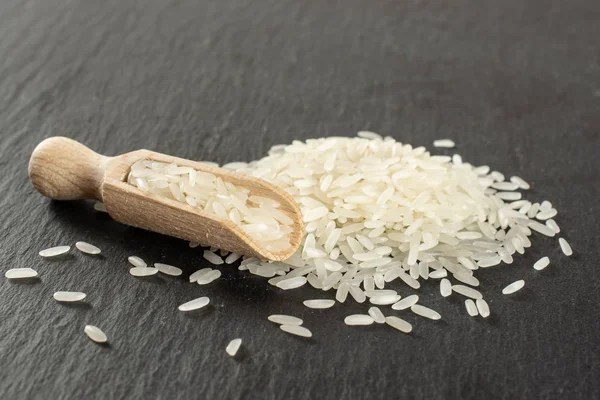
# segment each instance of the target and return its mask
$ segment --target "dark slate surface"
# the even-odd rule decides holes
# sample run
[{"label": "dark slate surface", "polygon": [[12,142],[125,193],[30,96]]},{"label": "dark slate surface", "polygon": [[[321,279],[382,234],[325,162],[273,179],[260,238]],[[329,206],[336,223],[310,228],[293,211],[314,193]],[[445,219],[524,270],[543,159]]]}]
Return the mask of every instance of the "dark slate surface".
[{"label": "dark slate surface", "polygon": [[[299,1],[124,1],[8,0],[0,3],[0,206],[0,258],[3,271],[13,267],[35,267],[41,279],[29,284],[0,281],[0,399],[218,398],[275,399],[345,399],[414,398],[592,399],[600,397],[598,230],[600,102],[600,3],[594,0],[554,1]],[[72,137],[109,156],[143,147],[182,157],[221,162],[259,158],[273,144],[329,135],[352,135],[359,129],[373,129],[414,145],[430,145],[433,138],[452,137],[466,160],[527,178],[532,184],[531,200],[551,199],[561,212],[557,219],[577,255],[570,260],[560,254],[555,241],[535,237],[533,249],[512,266],[479,274],[494,315],[487,320],[469,319],[459,298],[441,299],[434,284],[424,285],[422,302],[440,311],[444,320],[435,323],[398,311],[416,326],[410,337],[381,326],[350,328],[343,325],[343,316],[367,310],[365,306],[341,305],[322,311],[304,309],[300,300],[321,295],[310,288],[282,293],[232,267],[223,269],[223,279],[203,288],[175,278],[136,279],[128,275],[127,256],[136,254],[151,262],[168,262],[185,268],[186,275],[207,264],[186,243],[117,224],[85,202],[51,202],[32,190],[25,173],[29,154],[39,141],[54,134]],[[74,253],[58,261],[45,261],[36,254],[41,248],[87,240],[104,249],[101,258]],[[309,341],[287,335],[265,320],[271,312],[302,316],[315,336]],[[175,306],[200,295],[209,295],[213,305],[202,314],[182,315]],[[51,297],[55,290],[87,291],[88,302],[79,306],[58,305]],[[110,336],[110,347],[97,346],[83,335],[84,324],[97,324]],[[521,277],[528,282],[525,291],[512,299],[501,296],[500,287]],[[243,357],[231,360],[223,351],[229,339],[243,337]],[[547,253],[553,264],[541,274],[532,270],[533,262]]]}]

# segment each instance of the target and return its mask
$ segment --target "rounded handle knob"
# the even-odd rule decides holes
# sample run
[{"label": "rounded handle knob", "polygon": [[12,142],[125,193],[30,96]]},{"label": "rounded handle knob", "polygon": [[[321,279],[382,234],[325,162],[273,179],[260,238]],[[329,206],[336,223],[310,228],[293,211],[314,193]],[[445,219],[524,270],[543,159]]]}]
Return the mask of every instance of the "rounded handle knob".
[{"label": "rounded handle knob", "polygon": [[78,142],[64,137],[51,137],[43,141],[34,149],[29,162],[28,173],[33,186],[46,197],[57,200],[96,199],[102,201],[101,187],[104,178],[106,163],[110,159],[95,152]]}]

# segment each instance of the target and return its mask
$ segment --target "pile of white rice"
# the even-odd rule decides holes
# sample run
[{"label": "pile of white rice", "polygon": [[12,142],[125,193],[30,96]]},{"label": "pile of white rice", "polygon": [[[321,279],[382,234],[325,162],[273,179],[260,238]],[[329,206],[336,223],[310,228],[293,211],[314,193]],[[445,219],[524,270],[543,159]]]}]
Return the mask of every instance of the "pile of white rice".
[{"label": "pile of white rice", "polygon": [[335,137],[295,141],[291,144],[274,146],[267,157],[244,165],[236,162],[236,171],[267,180],[286,190],[300,204],[306,225],[306,234],[303,244],[295,255],[283,262],[267,262],[247,257],[239,268],[255,274],[272,278],[268,282],[284,289],[302,286],[306,282],[318,289],[335,290],[337,301],[345,302],[348,292],[357,302],[363,302],[367,296],[374,304],[394,304],[401,299],[393,290],[384,290],[389,282],[400,280],[414,289],[419,289],[421,280],[450,277],[456,281],[449,289],[477,300],[483,295],[474,288],[480,284],[475,275],[475,270],[513,263],[513,253],[523,254],[531,245],[530,237],[534,231],[551,238],[561,230],[552,218],[558,214],[550,202],[533,203],[523,199],[521,191],[529,189],[529,184],[520,177],[507,177],[487,166],[474,166],[463,161],[459,155],[449,156],[432,155],[423,147],[416,148],[370,132],[360,132],[358,138]]},{"label": "pile of white rice", "polygon": [[[474,166],[463,161],[460,155],[446,156],[432,155],[423,147],[414,147],[371,132],[360,132],[357,138],[334,137],[296,141],[289,145],[275,145],[266,157],[250,163],[236,162],[222,166],[266,180],[286,190],[300,204],[305,224],[305,237],[299,250],[284,262],[271,262],[245,257],[239,269],[269,278],[269,283],[283,289],[293,289],[308,283],[318,289],[336,291],[336,299],[343,303],[350,296],[362,304],[367,298],[376,305],[397,305],[396,309],[402,309],[401,297],[395,290],[385,289],[388,283],[399,280],[414,289],[419,289],[421,280],[442,279],[439,292],[446,297],[454,292],[484,304],[475,270],[513,263],[514,252],[522,254],[531,246],[530,237],[534,231],[551,238],[561,230],[552,218],[558,214],[550,202],[533,203],[523,199],[521,191],[529,189],[529,184],[520,177],[507,177],[487,166]],[[265,200],[255,201],[253,207],[246,206],[252,197],[230,184],[211,177],[202,183],[206,188],[212,185],[213,191],[189,189],[193,171],[181,167],[145,161],[133,167],[129,182],[145,190],[163,191],[165,195],[216,213],[251,231],[258,225],[270,227],[259,232],[261,240],[272,239],[283,247],[281,229],[289,229],[275,205]],[[204,257],[217,264],[224,263],[212,250]],[[561,247],[567,256],[573,253],[562,242]],[[454,142],[443,140],[444,147],[452,147]],[[195,176],[196,184],[204,179]]]}]

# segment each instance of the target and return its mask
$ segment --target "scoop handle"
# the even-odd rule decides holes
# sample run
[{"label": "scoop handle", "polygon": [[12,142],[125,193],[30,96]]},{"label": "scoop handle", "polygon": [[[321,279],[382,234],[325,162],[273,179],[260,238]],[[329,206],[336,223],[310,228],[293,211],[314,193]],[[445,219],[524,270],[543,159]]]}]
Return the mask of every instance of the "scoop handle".
[{"label": "scoop handle", "polygon": [[78,142],[65,137],[51,137],[41,142],[34,150],[29,161],[28,174],[33,185],[41,194],[52,199],[59,200],[94,199],[102,201],[102,186],[107,164],[110,158],[99,154]]}]

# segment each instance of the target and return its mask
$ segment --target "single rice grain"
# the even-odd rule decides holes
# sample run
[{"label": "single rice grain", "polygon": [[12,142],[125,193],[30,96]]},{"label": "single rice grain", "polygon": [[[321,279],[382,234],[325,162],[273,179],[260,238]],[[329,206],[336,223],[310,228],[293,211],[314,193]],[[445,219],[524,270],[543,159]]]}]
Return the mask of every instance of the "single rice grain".
[{"label": "single rice grain", "polygon": [[571,256],[573,253],[572,249],[570,245],[563,237],[559,238],[559,244],[562,251],[564,255],[569,256]]},{"label": "single rice grain", "polygon": [[443,297],[447,297],[451,295],[452,293],[452,285],[450,281],[445,278],[440,281],[440,292],[442,296]]},{"label": "single rice grain", "polygon": [[86,325],[84,329],[84,331],[89,338],[93,341],[97,343],[106,343],[107,341],[107,337],[105,333],[99,328],[95,326],[91,325]]},{"label": "single rice grain", "polygon": [[82,292],[59,291],[54,293],[53,297],[56,301],[61,302],[75,302],[80,301],[86,298],[86,294]]},{"label": "single rice grain", "polygon": [[550,261],[549,257],[545,256],[546,257],[543,257],[534,263],[533,268],[536,270],[542,270],[546,268],[550,263]]},{"label": "single rice grain", "polygon": [[506,295],[511,294],[512,294],[523,288],[525,284],[524,280],[518,280],[506,286],[502,291],[502,293]]},{"label": "single rice grain", "polygon": [[208,297],[202,297],[195,299],[182,304],[178,307],[179,311],[187,312],[190,311],[197,310],[204,307],[209,304],[210,301]]},{"label": "single rice grain", "polygon": [[128,259],[129,263],[135,267],[142,268],[148,267],[147,266],[146,262],[139,257],[137,256],[129,256]]},{"label": "single rice grain", "polygon": [[449,139],[438,139],[433,142],[433,146],[439,148],[454,148],[455,146],[455,142]]},{"label": "single rice grain", "polygon": [[277,324],[286,325],[302,325],[303,321],[302,319],[295,317],[287,315],[281,314],[276,314],[268,316],[268,320]]},{"label": "single rice grain", "polygon": [[316,299],[312,300],[305,300],[303,303],[306,307],[314,309],[323,309],[330,308],[335,304],[335,300],[325,299]]},{"label": "single rice grain", "polygon": [[475,303],[472,299],[466,299],[465,302],[465,306],[469,315],[473,317],[478,315],[479,313],[477,307]]},{"label": "single rice grain", "polygon": [[5,272],[5,277],[8,279],[24,279],[36,277],[38,274],[36,271],[31,268],[13,268],[15,269],[10,269]]},{"label": "single rice grain", "polygon": [[389,317],[385,317],[385,323],[390,326],[404,333],[410,333],[413,329],[411,324],[408,322],[398,317],[394,316],[387,316]]},{"label": "single rice grain", "polygon": [[96,255],[101,253],[101,250],[97,247],[88,243],[80,241],[75,243],[75,245],[77,249],[84,253],[92,255]]},{"label": "single rice grain", "polygon": [[358,314],[348,316],[344,319],[344,323],[347,325],[352,326],[365,325],[369,325],[373,324],[374,320],[373,319],[370,315]]},{"label": "single rice grain", "polygon": [[39,255],[46,258],[59,256],[64,254],[68,252],[70,250],[70,246],[58,246],[46,249],[45,249],[39,252]]},{"label": "single rice grain", "polygon": [[242,343],[242,339],[241,338],[237,338],[230,341],[226,348],[226,353],[232,357],[234,357],[237,353]]},{"label": "single rice grain", "polygon": [[484,318],[485,318],[489,317],[490,313],[489,305],[488,304],[483,298],[480,298],[476,300],[476,306],[480,315]]},{"label": "single rice grain", "polygon": [[436,311],[424,306],[418,304],[414,304],[416,305],[411,306],[411,311],[416,314],[420,316],[434,320],[438,320],[441,319],[441,315],[437,312]]},{"label": "single rice grain", "polygon": [[280,329],[285,332],[288,333],[298,336],[309,338],[312,337],[312,332],[308,329],[304,327],[296,325],[283,324],[285,325],[280,325]]},{"label": "single rice grain", "polygon": [[158,271],[158,269],[156,268],[140,267],[134,267],[129,270],[129,273],[133,276],[139,277],[143,277],[155,275]]}]

